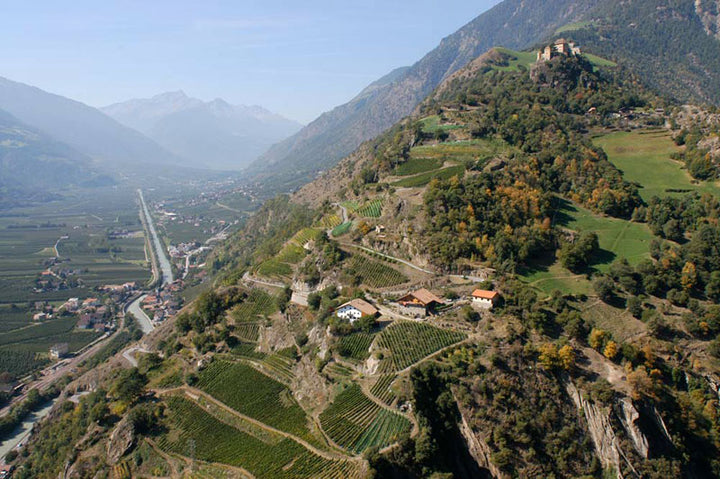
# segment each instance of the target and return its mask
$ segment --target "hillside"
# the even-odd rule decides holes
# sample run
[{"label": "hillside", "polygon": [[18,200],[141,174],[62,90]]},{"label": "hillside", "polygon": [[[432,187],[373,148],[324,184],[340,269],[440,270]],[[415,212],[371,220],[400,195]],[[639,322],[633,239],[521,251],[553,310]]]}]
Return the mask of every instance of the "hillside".
[{"label": "hillside", "polygon": [[[292,137],[274,146],[247,170],[250,174],[268,178],[265,183],[285,190],[299,186],[313,177],[316,172],[330,168],[364,141],[376,136],[410,113],[442,80],[493,46],[499,45],[519,49],[532,45],[551,34],[562,25],[576,21],[598,2],[594,0],[566,0],[547,2],[536,0],[506,0],[478,17],[456,32],[441,41],[439,46],[410,67],[395,70],[369,86],[349,102],[323,114]],[[283,165],[279,173],[275,165]]]},{"label": "hillside", "polygon": [[[119,354],[97,369],[80,370],[68,392],[98,386],[75,405],[66,402],[42,426],[17,459],[19,477],[92,477],[102,470],[124,477],[203,475],[213,477],[247,474],[260,478],[591,477],[720,477],[717,388],[720,383],[720,231],[720,188],[716,182],[694,180],[673,155],[680,150],[682,108],[647,89],[604,58],[563,55],[535,64],[530,53],[495,48],[448,78],[408,116],[294,195],[271,199],[206,262],[217,283],[174,318],[144,338],[136,368]],[[355,320],[341,316],[352,304],[371,312],[378,311]]]},{"label": "hillside", "polygon": [[567,26],[563,34],[571,37],[600,55],[616,60],[642,78],[647,85],[680,101],[720,105],[720,35],[718,25],[720,2],[716,0],[701,0],[663,1],[641,0],[630,2],[603,2],[585,17],[585,23]]},{"label": "hillside", "polygon": [[[364,91],[348,103],[324,114],[294,136],[274,146],[249,169],[249,173],[267,178],[267,184],[286,189],[295,188],[318,171],[328,169],[364,141],[374,137],[408,114],[444,79],[493,46],[522,49],[555,36],[555,31],[576,40],[587,50],[622,64],[653,88],[680,100],[713,104],[720,104],[720,41],[718,37],[718,2],[714,0],[697,1],[685,0],[659,2],[651,0],[628,2],[617,1],[599,2],[593,0],[552,2],[506,0],[443,40],[439,46],[414,65],[379,80],[371,93]],[[269,165],[283,163],[282,173],[273,172]]]},{"label": "hillside", "polygon": [[98,161],[102,166],[114,168],[126,165],[149,164],[176,164],[177,158],[154,142],[135,130],[125,127],[96,109],[76,101],[43,91],[37,88],[0,77],[0,107],[27,125],[38,129],[53,138]]},{"label": "hillside", "polygon": [[69,146],[54,140],[38,130],[24,124],[8,113],[0,110],[0,192],[2,208],[7,208],[23,202],[47,199],[56,191],[82,185],[87,186],[106,184],[110,179],[99,177],[89,157],[78,152]]},{"label": "hillside", "polygon": [[188,97],[182,92],[169,92],[147,99],[135,99],[105,107],[101,110],[124,125],[137,130],[151,138],[165,148],[183,159],[186,166],[204,168],[238,170],[246,166],[272,145],[297,132],[301,125],[257,106],[231,105],[220,99],[208,102]]}]

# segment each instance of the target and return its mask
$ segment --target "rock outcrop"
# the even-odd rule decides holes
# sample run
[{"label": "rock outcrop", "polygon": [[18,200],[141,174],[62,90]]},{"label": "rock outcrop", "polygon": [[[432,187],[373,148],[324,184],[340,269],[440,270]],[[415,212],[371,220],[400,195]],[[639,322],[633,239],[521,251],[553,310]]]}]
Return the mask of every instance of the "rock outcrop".
[{"label": "rock outcrop", "polygon": [[128,419],[128,417],[124,417],[118,424],[111,434],[107,447],[107,460],[109,464],[114,465],[132,448],[135,442],[135,430],[133,422]]}]

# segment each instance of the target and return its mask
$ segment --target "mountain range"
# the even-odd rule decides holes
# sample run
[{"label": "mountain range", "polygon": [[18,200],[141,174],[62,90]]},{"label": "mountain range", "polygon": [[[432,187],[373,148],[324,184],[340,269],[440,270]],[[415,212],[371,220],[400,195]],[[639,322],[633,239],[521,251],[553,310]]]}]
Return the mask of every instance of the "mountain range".
[{"label": "mountain range", "polygon": [[720,0],[631,1],[565,0],[549,2],[541,0],[506,0],[476,18],[456,32],[442,40],[440,45],[410,67],[397,69],[369,86],[349,102],[323,114],[295,135],[275,145],[247,170],[250,174],[279,189],[293,189],[335,164],[366,140],[373,138],[410,113],[435,88],[446,78],[494,45],[516,49],[526,49],[561,35],[577,40],[584,48],[617,62],[659,91],[685,101],[720,104]]},{"label": "mountain range", "polygon": [[135,99],[101,108],[102,111],[119,122],[144,134],[172,153],[184,159],[186,163],[207,168],[236,170],[248,165],[273,144],[297,132],[303,126],[258,106],[232,105],[219,98],[209,102],[189,97],[181,91],[160,94],[148,99]]}]

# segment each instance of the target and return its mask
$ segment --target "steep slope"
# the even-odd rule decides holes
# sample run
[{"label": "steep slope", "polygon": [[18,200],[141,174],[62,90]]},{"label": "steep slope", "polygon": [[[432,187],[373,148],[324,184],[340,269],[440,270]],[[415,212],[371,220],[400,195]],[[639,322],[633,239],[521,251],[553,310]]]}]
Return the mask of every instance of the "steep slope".
[{"label": "steep slope", "polygon": [[[562,25],[575,21],[597,4],[597,0],[562,0],[550,2],[539,0],[507,0],[481,15],[452,35],[442,40],[439,46],[411,67],[393,71],[364,90],[348,103],[322,115],[294,136],[275,146],[250,167],[250,172],[263,176],[271,176],[274,183],[290,187],[299,185],[318,171],[332,166],[366,140],[374,137],[411,112],[442,80],[491,47],[501,45],[511,48],[524,48],[549,35]],[[276,164],[282,164],[279,174]]]},{"label": "steep slope", "polygon": [[0,110],[0,196],[2,207],[8,207],[24,200],[39,200],[46,196],[48,192],[72,186],[97,184],[98,181],[107,181],[107,178],[98,177],[91,164],[90,158],[78,152],[69,146],[54,140],[42,132],[24,124],[5,111]]},{"label": "steep slope", "polygon": [[603,3],[587,16],[587,22],[576,25],[564,33],[594,52],[617,61],[636,73],[650,86],[679,100],[715,104],[720,104],[720,33],[718,29],[720,0],[637,0],[632,2],[613,1]]},{"label": "steep slope", "polygon": [[297,132],[301,125],[258,106],[231,105],[220,99],[208,102],[188,97],[182,92],[169,92],[147,99],[137,99],[104,107],[103,111],[124,125],[136,129],[154,140],[168,150],[185,159],[187,164],[218,169],[240,169],[246,166],[273,144]]},{"label": "steep slope", "polygon": [[55,139],[71,146],[85,154],[99,160],[107,166],[119,167],[125,164],[154,163],[177,163],[176,157],[140,133],[124,126],[96,109],[79,102],[57,95],[49,93],[35,87],[12,81],[4,78],[0,78],[0,107],[28,125],[38,128]]}]

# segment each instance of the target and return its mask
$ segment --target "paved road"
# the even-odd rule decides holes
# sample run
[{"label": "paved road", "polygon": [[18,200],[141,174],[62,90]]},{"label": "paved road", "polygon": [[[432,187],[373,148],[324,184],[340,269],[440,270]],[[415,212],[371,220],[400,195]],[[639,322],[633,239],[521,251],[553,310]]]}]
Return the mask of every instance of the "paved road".
[{"label": "paved road", "polygon": [[153,220],[148,209],[143,195],[142,190],[138,189],[138,193],[141,203],[141,207],[145,217],[147,227],[151,236],[151,243],[153,246],[155,251],[155,255],[158,261],[161,272],[161,284],[165,285],[173,282],[173,274],[171,264],[167,256],[164,245],[162,243],[156,231]]}]

